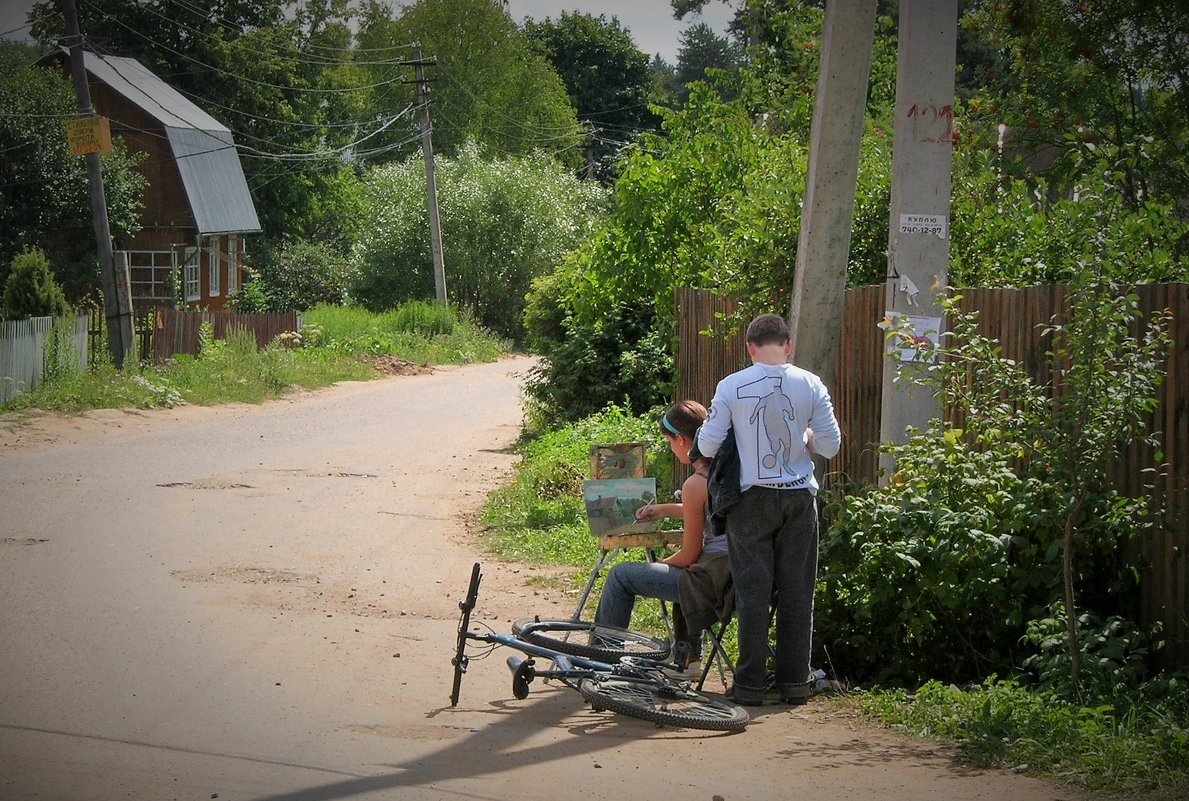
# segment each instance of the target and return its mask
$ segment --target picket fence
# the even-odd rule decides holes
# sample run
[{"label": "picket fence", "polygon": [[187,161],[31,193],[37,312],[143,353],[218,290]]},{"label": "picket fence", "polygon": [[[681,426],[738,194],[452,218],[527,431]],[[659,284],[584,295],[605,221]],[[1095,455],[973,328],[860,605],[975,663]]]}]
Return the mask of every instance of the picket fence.
[{"label": "picket fence", "polygon": [[[41,383],[46,365],[46,343],[55,321],[53,317],[34,317],[0,323],[0,404],[6,403],[17,395],[35,388]],[[64,330],[66,346],[57,350],[58,368],[85,370],[87,365],[87,316],[83,316],[59,318],[59,328]]]}]

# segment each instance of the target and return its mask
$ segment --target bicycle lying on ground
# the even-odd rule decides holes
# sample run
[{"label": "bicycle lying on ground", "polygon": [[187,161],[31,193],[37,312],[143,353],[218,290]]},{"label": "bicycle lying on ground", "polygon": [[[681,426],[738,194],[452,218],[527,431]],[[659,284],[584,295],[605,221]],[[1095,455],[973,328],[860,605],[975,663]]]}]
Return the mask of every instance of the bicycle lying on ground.
[{"label": "bicycle lying on ground", "polygon": [[[712,731],[742,731],[750,719],[746,709],[726,701],[708,697],[691,688],[691,683],[670,677],[665,671],[678,669],[676,665],[658,660],[669,651],[666,642],[639,633],[577,621],[545,620],[520,620],[513,626],[513,635],[498,634],[484,625],[488,632],[471,631],[471,612],[475,607],[482,575],[480,563],[474,565],[466,597],[459,604],[461,612],[456,642],[451,706],[458,704],[462,678],[469,665],[468,643],[489,645],[477,658],[483,658],[502,645],[527,654],[527,659],[513,654],[506,661],[513,674],[513,696],[522,700],[528,696],[530,684],[536,679],[555,680],[579,692],[596,711],[607,710],[652,722]],[[553,663],[549,669],[538,669],[535,657]],[[600,661],[593,653],[614,661]],[[566,653],[576,649],[586,654]]]}]

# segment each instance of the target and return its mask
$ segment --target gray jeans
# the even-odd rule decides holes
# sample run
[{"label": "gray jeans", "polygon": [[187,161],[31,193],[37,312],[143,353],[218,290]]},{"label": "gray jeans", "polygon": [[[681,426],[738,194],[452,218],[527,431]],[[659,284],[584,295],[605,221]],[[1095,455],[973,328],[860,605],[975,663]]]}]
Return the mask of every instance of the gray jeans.
[{"label": "gray jeans", "polygon": [[596,623],[624,628],[629,628],[632,611],[637,597],[656,598],[673,602],[677,601],[681,569],[659,562],[623,562],[616,565],[610,570],[602,592],[595,616]]},{"label": "gray jeans", "polygon": [[727,513],[727,531],[730,563],[734,582],[739,645],[739,658],[735,678],[737,697],[759,701],[767,687],[770,605],[776,592],[776,626],[775,671],[777,689],[783,698],[808,696],[813,617],[813,600],[817,569],[818,545],[818,520],[815,495],[807,490],[780,490],[752,486]]}]

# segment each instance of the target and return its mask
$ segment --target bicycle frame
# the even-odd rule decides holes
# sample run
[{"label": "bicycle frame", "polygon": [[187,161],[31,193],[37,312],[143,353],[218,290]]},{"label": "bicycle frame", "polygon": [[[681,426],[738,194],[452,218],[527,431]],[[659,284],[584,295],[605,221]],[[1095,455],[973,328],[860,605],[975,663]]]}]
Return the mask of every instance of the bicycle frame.
[{"label": "bicycle frame", "polygon": [[[470,613],[474,608],[481,579],[480,565],[475,563],[467,595],[459,604],[461,613],[454,660],[455,678],[450,698],[452,706],[457,706],[462,676],[466,671],[470,661],[464,650],[469,641],[508,647],[528,655],[530,659],[524,660],[511,655],[506,661],[513,674],[513,693],[519,700],[527,696],[528,685],[534,678],[557,679],[576,687],[574,683],[583,678],[591,678],[597,675],[612,675],[621,680],[678,685],[661,672],[663,668],[676,668],[676,665],[635,657],[623,657],[615,664],[568,654],[531,643],[514,636],[495,633],[476,633],[469,631]],[[554,666],[551,670],[537,671],[532,656],[550,660]]]}]

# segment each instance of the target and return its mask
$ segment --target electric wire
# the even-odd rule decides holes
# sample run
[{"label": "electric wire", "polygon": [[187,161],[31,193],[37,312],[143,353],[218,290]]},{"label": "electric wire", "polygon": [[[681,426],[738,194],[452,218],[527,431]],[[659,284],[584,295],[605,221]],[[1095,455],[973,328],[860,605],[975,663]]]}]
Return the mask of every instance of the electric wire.
[{"label": "electric wire", "polygon": [[112,16],[104,14],[105,19],[128,31],[136,37],[215,74],[221,75],[250,84],[284,91],[322,95],[351,93],[369,89],[374,89],[394,82],[398,82],[403,79],[392,79],[371,84],[347,88],[326,88],[285,86],[255,79],[207,64],[189,55],[154,40],[150,37]]},{"label": "electric wire", "polygon": [[[319,160],[343,153],[381,133],[399,120],[419,110],[422,106],[410,103],[402,110],[370,132],[350,143],[326,150],[294,153],[271,153],[246,144],[240,144],[229,146],[217,139],[220,144],[210,150],[189,155],[203,155],[232,147],[249,156],[282,160]],[[119,65],[113,61],[105,60],[106,64],[117,74],[139,91],[149,101],[165,112],[176,116],[153,96],[134,84],[130,78],[120,71]],[[233,138],[237,136],[274,147],[284,147],[282,143],[263,139],[244,132],[232,132]],[[183,120],[190,129],[209,133],[187,121]]]}]

